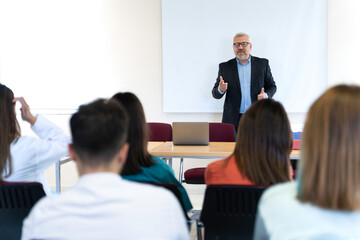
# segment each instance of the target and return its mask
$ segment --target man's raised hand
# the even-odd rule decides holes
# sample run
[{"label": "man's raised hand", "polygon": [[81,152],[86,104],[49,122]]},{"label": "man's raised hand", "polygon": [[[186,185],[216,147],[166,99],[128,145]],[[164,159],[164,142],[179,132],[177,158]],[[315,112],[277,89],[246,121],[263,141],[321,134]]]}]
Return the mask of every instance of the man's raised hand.
[{"label": "man's raised hand", "polygon": [[223,80],[222,76],[220,76],[219,89],[220,87],[221,92],[225,92],[226,91],[228,87],[228,83]]}]

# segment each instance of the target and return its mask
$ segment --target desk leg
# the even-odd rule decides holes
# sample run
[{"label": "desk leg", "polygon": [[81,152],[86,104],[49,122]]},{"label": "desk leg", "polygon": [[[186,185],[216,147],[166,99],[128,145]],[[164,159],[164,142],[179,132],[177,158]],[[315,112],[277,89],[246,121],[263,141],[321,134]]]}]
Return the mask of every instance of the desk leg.
[{"label": "desk leg", "polygon": [[168,165],[172,168],[172,158],[162,158]]},{"label": "desk leg", "polygon": [[61,179],[60,178],[60,160],[55,163],[55,168],[56,184],[56,192],[59,193],[60,193],[61,189],[60,188],[60,183]]},{"label": "desk leg", "polygon": [[182,185],[182,181],[183,169],[183,158],[180,158],[180,162],[179,177],[179,181]]}]

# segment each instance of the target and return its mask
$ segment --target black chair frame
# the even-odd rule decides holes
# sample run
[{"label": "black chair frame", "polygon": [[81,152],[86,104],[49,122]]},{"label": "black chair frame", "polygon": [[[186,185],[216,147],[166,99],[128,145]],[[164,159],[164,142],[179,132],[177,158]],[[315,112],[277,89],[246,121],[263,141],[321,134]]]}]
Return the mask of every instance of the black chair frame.
[{"label": "black chair frame", "polygon": [[202,212],[200,219],[205,229],[205,240],[218,239],[252,239],[258,202],[260,197],[267,186],[232,185],[209,185],[206,189]]},{"label": "black chair frame", "polygon": [[37,201],[45,195],[42,184],[35,182],[31,182],[27,183],[23,182],[0,182],[0,233],[1,239],[13,240],[21,238],[22,225],[24,218],[26,218],[29,213],[31,209]]}]

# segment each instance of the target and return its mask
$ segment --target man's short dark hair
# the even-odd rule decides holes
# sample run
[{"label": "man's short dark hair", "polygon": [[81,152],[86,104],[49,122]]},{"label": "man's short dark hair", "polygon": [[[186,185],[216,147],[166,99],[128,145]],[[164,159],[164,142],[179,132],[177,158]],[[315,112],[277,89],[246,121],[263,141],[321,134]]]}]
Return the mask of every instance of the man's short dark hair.
[{"label": "man's short dark hair", "polygon": [[82,163],[95,167],[108,164],[125,143],[126,142],[128,125],[128,116],[121,104],[116,101],[112,100],[99,99],[89,104],[80,106],[79,110],[71,117],[70,122],[74,150],[79,157]]}]

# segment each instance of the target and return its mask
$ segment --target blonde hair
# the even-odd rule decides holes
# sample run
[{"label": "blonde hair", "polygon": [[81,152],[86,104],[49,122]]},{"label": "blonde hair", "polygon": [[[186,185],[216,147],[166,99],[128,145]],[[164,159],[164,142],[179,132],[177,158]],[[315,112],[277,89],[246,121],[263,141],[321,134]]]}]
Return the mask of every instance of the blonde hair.
[{"label": "blonde hair", "polygon": [[308,112],[302,136],[302,146],[301,155],[298,199],[304,202],[309,202],[320,207],[337,210],[355,210],[359,209],[360,172],[360,86],[338,85],[326,91],[321,97],[317,99]]}]

